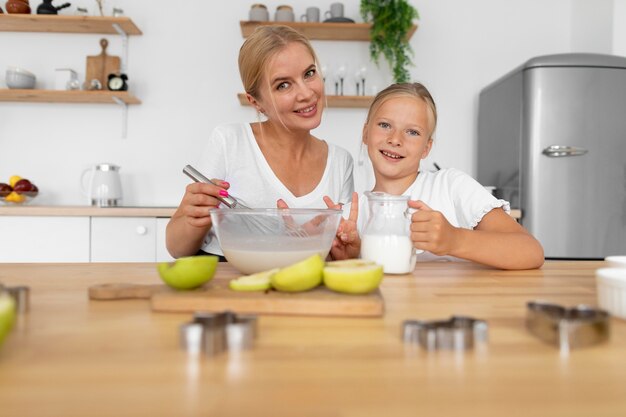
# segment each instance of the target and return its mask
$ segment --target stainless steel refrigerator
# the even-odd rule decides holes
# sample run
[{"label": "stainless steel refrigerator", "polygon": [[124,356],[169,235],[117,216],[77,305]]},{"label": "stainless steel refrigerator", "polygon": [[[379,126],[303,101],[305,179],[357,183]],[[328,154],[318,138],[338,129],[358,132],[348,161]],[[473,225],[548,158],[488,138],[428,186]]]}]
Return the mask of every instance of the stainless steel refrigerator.
[{"label": "stainless steel refrigerator", "polygon": [[483,89],[479,96],[477,178],[484,186],[497,186],[496,194],[510,201],[513,208],[522,209],[521,224],[543,243],[546,258],[597,259],[616,254],[626,255],[626,57],[595,54],[560,54],[533,58]]}]

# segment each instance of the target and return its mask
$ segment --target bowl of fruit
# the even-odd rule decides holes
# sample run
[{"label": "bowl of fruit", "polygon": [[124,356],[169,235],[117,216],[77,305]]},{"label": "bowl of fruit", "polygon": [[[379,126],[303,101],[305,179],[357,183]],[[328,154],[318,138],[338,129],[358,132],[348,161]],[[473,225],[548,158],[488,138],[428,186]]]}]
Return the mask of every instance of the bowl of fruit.
[{"label": "bowl of fruit", "polygon": [[38,195],[39,191],[36,185],[29,180],[16,175],[9,178],[9,183],[0,183],[0,204],[13,205],[20,205],[29,203]]}]

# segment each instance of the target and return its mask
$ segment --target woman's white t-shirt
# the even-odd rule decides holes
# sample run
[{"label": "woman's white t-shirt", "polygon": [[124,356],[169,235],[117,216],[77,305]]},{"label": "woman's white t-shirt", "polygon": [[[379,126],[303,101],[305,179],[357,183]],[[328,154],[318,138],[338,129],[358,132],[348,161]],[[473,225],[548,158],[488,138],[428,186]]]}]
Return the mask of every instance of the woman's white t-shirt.
[{"label": "woman's white t-shirt", "polygon": [[[415,181],[403,194],[413,200],[420,200],[434,210],[441,212],[452,226],[467,229],[474,229],[486,214],[495,208],[501,208],[510,214],[510,203],[504,200],[497,199],[479,183],[469,175],[456,169],[450,168],[433,172],[425,171],[420,171]],[[365,195],[359,195],[359,202],[358,229],[361,236],[369,217],[368,200]],[[460,260],[459,258],[448,256],[439,256],[425,251],[417,256],[417,261],[448,260]],[[344,215],[349,212],[349,207],[344,207]]]},{"label": "woman's white t-shirt", "polygon": [[[291,208],[326,208],[323,198],[326,194],[335,202],[349,203],[354,188],[353,177],[353,160],[349,152],[338,146],[328,144],[328,155],[323,176],[314,190],[305,195],[297,197],[278,179],[267,162],[255,138],[250,124],[230,124],[217,126],[209,138],[201,158],[197,163],[197,169],[210,179],[221,179],[230,183],[229,193],[250,207],[259,208],[275,208],[278,199],[283,199]],[[215,254],[223,254],[212,228],[205,238],[202,250]]]}]

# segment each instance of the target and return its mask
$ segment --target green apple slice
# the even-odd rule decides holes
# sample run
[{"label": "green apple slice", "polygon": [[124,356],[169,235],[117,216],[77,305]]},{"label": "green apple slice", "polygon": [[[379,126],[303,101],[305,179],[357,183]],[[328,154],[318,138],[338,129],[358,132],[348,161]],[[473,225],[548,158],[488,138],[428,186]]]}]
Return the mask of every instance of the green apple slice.
[{"label": "green apple slice", "polygon": [[244,276],[234,279],[229,282],[229,288],[236,291],[264,291],[271,288],[271,277],[279,271],[279,267],[271,270],[265,271],[250,275]]},{"label": "green apple slice", "polygon": [[201,286],[212,279],[216,270],[218,261],[218,257],[210,255],[198,256],[178,258],[174,263],[164,262],[158,264],[157,268],[161,278],[169,286],[178,290],[190,290]]},{"label": "green apple slice", "polygon": [[323,271],[323,280],[326,287],[337,292],[353,294],[364,294],[372,292],[379,287],[384,275],[382,266],[370,261],[358,260],[350,260],[348,261],[340,261],[328,262]]},{"label": "green apple slice", "polygon": [[295,292],[306,291],[316,287],[322,283],[322,271],[324,266],[324,262],[318,254],[312,256],[294,264],[281,269],[272,276],[270,280],[273,288],[279,291],[290,292]]},{"label": "green apple slice", "polygon": [[10,331],[14,323],[16,315],[15,311],[16,307],[14,299],[6,292],[0,292],[0,346],[3,341]]}]

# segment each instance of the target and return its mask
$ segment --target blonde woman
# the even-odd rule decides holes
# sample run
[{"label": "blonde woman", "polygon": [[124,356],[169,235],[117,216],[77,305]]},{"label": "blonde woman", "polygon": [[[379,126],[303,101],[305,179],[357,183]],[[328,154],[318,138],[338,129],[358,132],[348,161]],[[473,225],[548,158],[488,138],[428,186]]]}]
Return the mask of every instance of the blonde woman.
[{"label": "blonde woman", "polygon": [[324,87],[315,52],[307,39],[295,30],[285,26],[263,26],[256,29],[241,47],[239,55],[239,70],[248,101],[266,120],[253,123],[239,123],[219,126],[212,132],[197,168],[208,177],[215,179],[216,185],[197,183],[189,184],[178,208],[167,226],[166,238],[168,250],[173,257],[190,256],[200,252],[223,255],[212,229],[209,209],[219,206],[218,196],[228,196],[230,192],[251,207],[266,208],[286,205],[295,208],[326,208],[322,198],[328,195],[334,202],[349,203],[353,191],[352,158],[347,151],[313,136],[310,131],[320,125],[325,102]]}]

